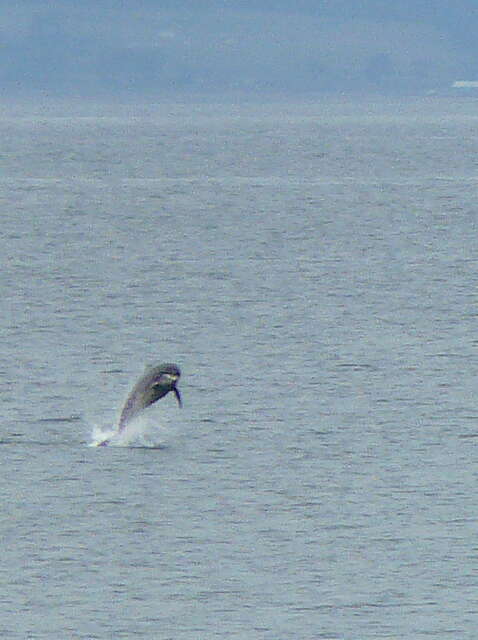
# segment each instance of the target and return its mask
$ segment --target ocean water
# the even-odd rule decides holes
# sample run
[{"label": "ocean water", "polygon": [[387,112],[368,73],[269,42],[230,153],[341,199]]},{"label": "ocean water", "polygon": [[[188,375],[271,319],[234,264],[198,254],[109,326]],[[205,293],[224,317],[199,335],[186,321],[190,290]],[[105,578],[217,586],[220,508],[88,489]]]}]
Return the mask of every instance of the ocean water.
[{"label": "ocean water", "polygon": [[[477,517],[478,354],[477,305],[478,100],[429,98],[401,100],[312,100],[305,103],[105,105],[84,104],[6,105],[0,110],[1,300],[0,384],[2,388],[0,530],[2,540],[0,636],[8,640],[201,639],[476,639],[478,570]],[[128,446],[91,448],[95,433],[113,429],[124,398],[146,364],[162,359],[180,364],[184,409],[169,395],[144,413]]]}]

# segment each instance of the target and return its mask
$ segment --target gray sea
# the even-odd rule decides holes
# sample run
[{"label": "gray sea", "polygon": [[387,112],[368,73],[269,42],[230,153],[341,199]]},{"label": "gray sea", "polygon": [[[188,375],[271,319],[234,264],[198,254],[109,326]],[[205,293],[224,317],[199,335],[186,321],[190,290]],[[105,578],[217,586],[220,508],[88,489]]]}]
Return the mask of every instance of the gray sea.
[{"label": "gray sea", "polygon": [[[1,331],[0,637],[9,640],[217,639],[260,640],[476,639],[478,623],[478,397],[478,306],[478,100],[432,97],[417,99],[308,100],[302,103],[149,104],[35,103],[0,107]],[[171,361],[181,365],[182,410],[170,394],[143,414],[136,435],[124,446],[94,447],[95,433],[113,429],[128,391],[149,363]]]}]

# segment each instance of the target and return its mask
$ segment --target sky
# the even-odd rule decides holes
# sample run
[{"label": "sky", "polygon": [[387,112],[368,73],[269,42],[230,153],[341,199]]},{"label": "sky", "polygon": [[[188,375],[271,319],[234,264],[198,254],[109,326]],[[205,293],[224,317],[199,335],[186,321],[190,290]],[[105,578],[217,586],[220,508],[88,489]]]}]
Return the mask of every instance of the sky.
[{"label": "sky", "polygon": [[180,92],[218,93],[227,92],[299,94],[325,92],[423,93],[445,90],[456,80],[478,80],[478,0],[241,0],[32,0],[0,1],[0,87],[4,96],[39,92],[49,95],[158,95]]}]

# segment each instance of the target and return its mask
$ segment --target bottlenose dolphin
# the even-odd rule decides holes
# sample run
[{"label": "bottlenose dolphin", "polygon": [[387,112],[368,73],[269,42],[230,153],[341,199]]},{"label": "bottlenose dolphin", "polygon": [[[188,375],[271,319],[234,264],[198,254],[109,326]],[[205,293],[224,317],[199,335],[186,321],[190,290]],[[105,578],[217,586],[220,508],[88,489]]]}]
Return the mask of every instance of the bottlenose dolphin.
[{"label": "bottlenose dolphin", "polygon": [[[163,397],[171,391],[175,394],[177,400],[180,407],[182,406],[182,402],[180,393],[176,386],[181,374],[179,367],[171,363],[164,363],[147,367],[145,373],[138,381],[128,396],[120,416],[118,427],[118,433],[120,433],[126,428],[127,424],[146,408]],[[106,439],[97,446],[105,446],[109,444],[110,439]]]}]

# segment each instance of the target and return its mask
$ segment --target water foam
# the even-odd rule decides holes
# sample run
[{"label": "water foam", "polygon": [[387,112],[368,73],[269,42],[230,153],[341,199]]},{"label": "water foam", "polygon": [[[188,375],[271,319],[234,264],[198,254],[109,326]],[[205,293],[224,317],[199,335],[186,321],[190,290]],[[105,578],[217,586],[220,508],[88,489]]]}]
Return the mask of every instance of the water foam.
[{"label": "water foam", "polygon": [[138,417],[119,433],[116,427],[106,430],[96,425],[93,428],[91,436],[92,440],[89,446],[94,447],[100,446],[106,440],[108,440],[108,446],[126,447],[130,446],[157,447],[161,445],[161,439],[157,423],[154,427],[148,420],[143,417]]}]

